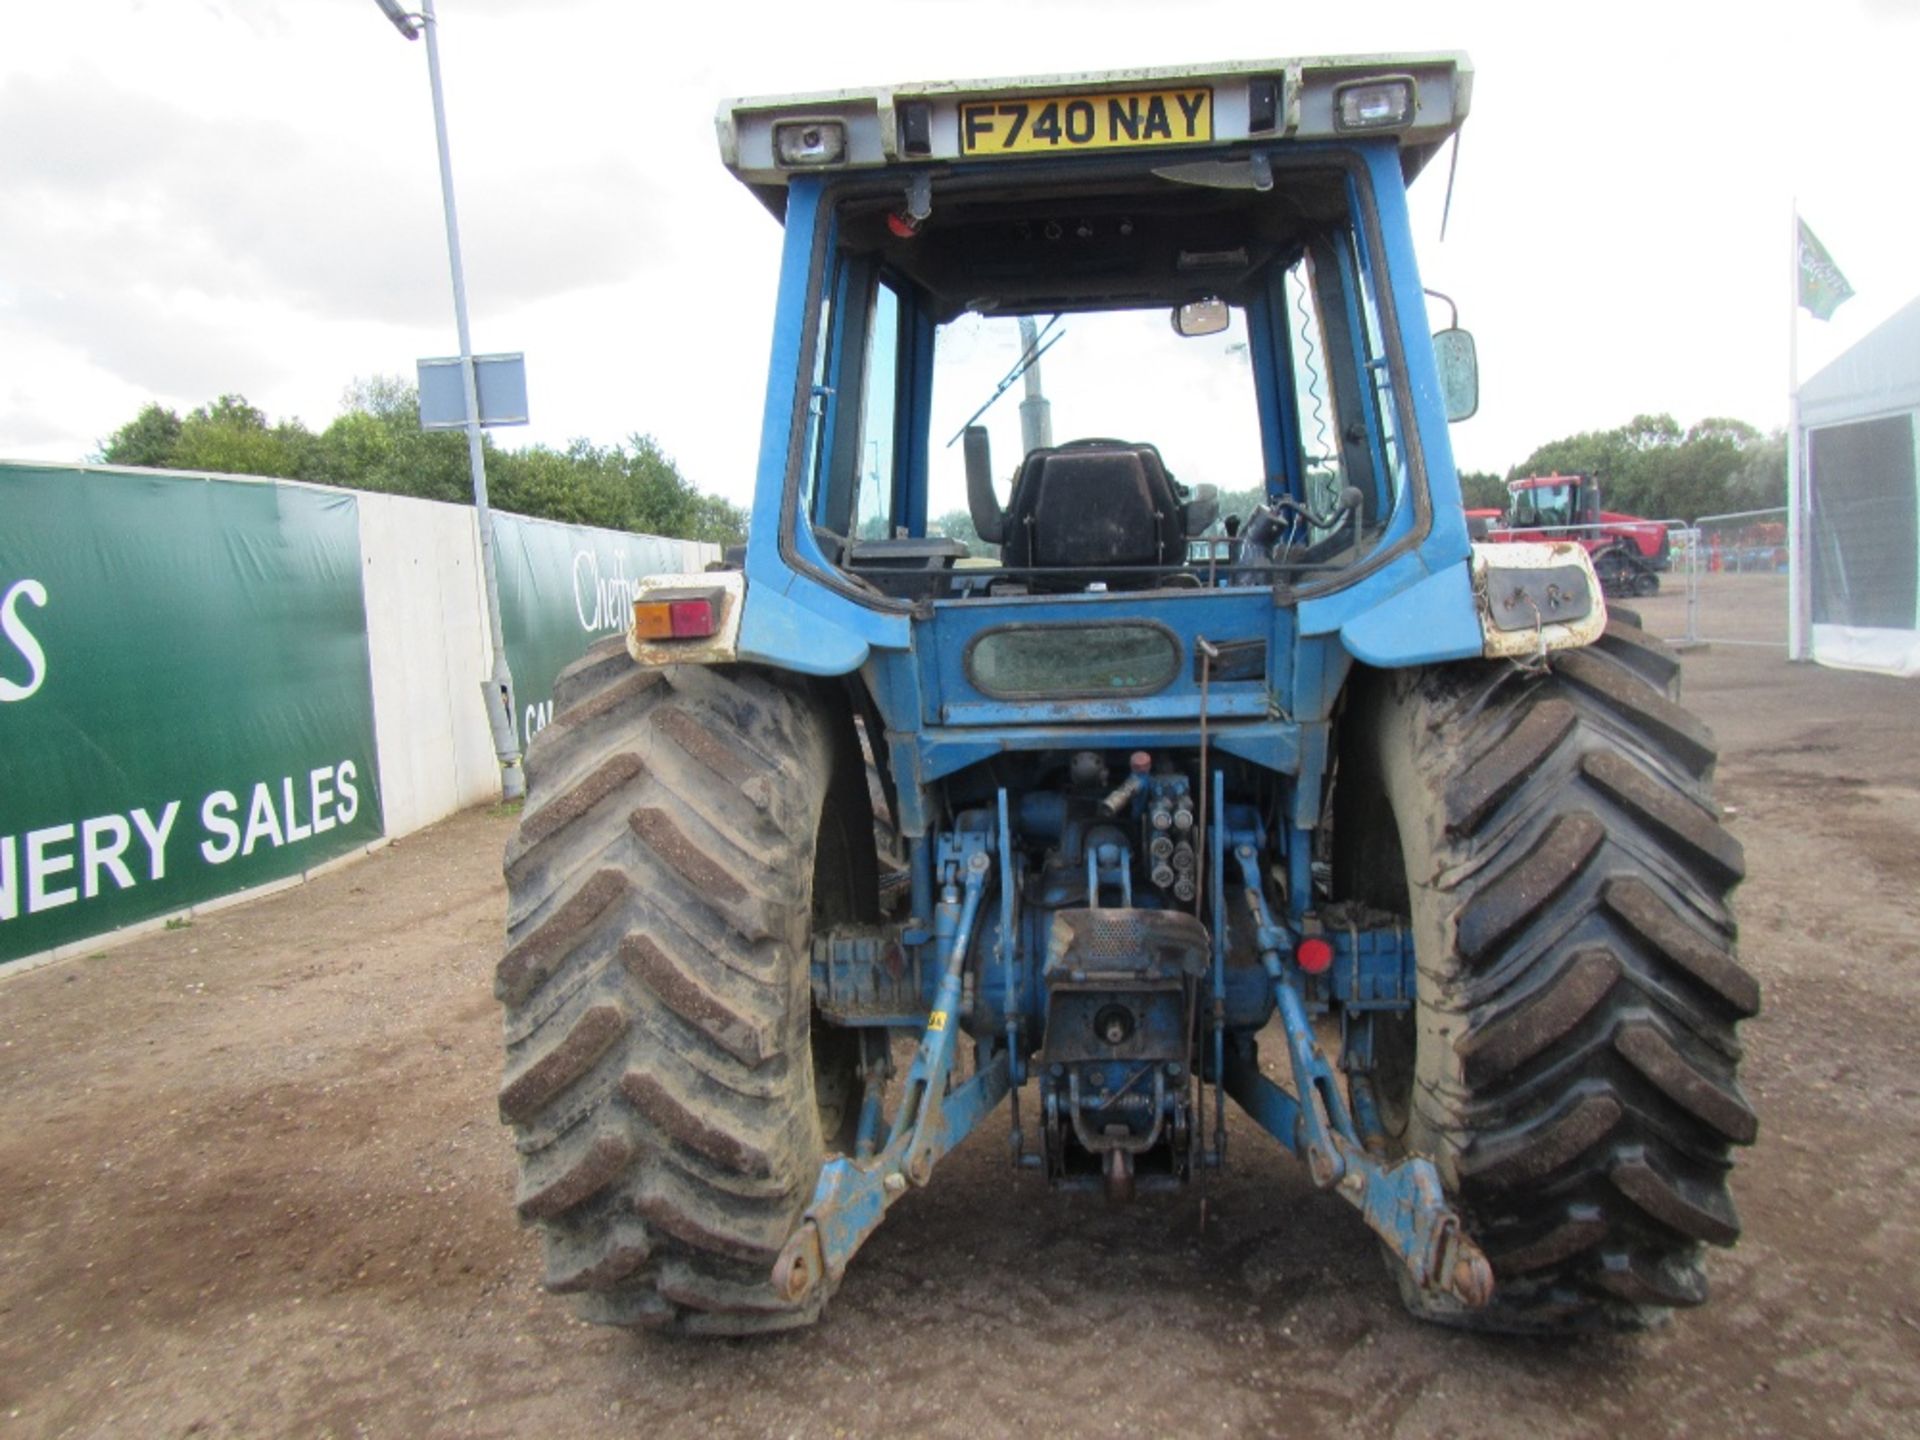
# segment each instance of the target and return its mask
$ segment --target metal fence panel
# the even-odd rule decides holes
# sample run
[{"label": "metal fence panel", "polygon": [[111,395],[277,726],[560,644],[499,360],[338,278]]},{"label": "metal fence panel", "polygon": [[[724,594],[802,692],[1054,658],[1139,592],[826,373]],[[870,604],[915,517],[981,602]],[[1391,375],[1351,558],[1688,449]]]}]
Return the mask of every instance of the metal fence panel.
[{"label": "metal fence panel", "polygon": [[1686,561],[1689,601],[1685,639],[1697,643],[1751,645],[1787,648],[1790,599],[1786,507],[1772,508],[1701,517],[1688,533]]}]

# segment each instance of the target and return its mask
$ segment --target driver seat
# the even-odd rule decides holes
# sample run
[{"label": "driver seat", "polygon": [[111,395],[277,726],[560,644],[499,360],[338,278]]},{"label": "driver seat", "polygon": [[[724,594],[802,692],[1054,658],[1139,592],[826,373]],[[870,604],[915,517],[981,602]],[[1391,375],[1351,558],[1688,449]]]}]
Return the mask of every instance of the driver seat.
[{"label": "driver seat", "polygon": [[[1010,568],[1078,568],[1176,566],[1186,562],[1187,510],[1155,446],[1104,438],[1081,440],[1029,452],[1016,478],[1003,521],[1003,563]],[[1118,573],[1107,576],[1095,574],[1059,578],[1077,588],[1091,580],[1104,579],[1111,588],[1145,588],[1157,583],[1151,575]]]}]

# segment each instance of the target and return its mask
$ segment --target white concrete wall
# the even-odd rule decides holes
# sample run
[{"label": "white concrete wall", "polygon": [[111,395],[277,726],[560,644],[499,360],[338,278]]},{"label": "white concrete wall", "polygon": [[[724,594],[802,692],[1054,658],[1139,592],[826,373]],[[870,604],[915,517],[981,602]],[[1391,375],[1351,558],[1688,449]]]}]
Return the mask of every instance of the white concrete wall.
[{"label": "white concrete wall", "polygon": [[474,511],[469,507],[404,497],[362,493],[359,498],[362,563],[377,746],[386,835],[402,836],[466,807],[499,797],[498,772],[479,687],[491,668]]},{"label": "white concrete wall", "polygon": [[[479,687],[492,668],[475,512],[470,506],[361,492],[359,502],[362,562],[377,748],[386,838],[403,836],[467,807],[500,798],[499,772]],[[636,574],[672,570],[696,573],[721,555],[718,545],[600,530],[610,540],[635,550]]]}]

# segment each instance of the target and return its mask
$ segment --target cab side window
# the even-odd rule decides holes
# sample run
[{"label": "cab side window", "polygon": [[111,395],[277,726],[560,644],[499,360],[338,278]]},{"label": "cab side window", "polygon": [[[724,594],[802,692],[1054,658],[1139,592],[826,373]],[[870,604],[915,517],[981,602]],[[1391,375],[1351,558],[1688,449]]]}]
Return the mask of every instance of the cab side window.
[{"label": "cab side window", "polygon": [[853,459],[856,469],[851,531],[855,537],[865,540],[886,538],[892,535],[900,339],[900,307],[897,293],[883,280],[876,287],[868,329],[860,405],[858,443]]}]

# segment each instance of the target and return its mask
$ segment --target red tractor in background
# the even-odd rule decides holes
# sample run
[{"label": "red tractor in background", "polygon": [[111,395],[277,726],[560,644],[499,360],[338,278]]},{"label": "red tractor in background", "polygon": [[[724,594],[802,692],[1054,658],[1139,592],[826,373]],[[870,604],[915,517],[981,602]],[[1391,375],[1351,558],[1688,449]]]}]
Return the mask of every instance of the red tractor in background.
[{"label": "red tractor in background", "polygon": [[1615,596],[1651,596],[1660,590],[1660,574],[1671,566],[1670,542],[1665,526],[1656,521],[1601,509],[1599,484],[1590,474],[1556,475],[1519,478],[1508,481],[1509,506],[1505,515],[1489,509],[1468,509],[1467,516],[1474,539],[1493,541],[1572,540],[1587,549],[1606,593]]}]

